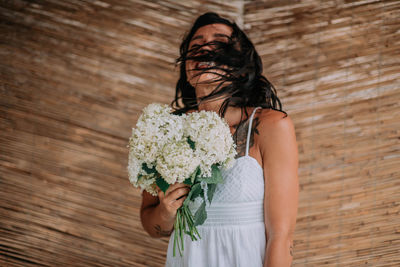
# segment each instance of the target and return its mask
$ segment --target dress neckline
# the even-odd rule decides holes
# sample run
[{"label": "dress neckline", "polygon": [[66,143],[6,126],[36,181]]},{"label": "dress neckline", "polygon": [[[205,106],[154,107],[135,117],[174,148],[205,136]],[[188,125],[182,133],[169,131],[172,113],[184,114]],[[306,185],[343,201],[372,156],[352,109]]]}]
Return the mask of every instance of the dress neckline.
[{"label": "dress neckline", "polygon": [[255,162],[259,169],[263,170],[263,169],[259,162],[253,157],[249,155],[243,155],[245,156],[241,156],[235,159],[236,160],[242,159],[243,157],[243,159],[248,158],[253,161]]}]

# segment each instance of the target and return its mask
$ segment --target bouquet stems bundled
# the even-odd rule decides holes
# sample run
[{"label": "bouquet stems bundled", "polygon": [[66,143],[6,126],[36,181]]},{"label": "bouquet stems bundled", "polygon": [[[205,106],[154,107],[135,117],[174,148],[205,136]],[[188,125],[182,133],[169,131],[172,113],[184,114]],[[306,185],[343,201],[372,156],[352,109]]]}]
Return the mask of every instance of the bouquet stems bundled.
[{"label": "bouquet stems bundled", "polygon": [[[183,204],[177,211],[176,219],[174,225],[175,232],[174,233],[174,245],[173,256],[175,256],[175,248],[177,244],[181,256],[184,249],[183,233],[184,233],[190,236],[192,241],[196,241],[201,237],[196,227],[198,225],[202,225],[207,217],[206,209],[207,201],[211,204],[211,203],[217,184],[223,182],[222,176],[219,167],[216,165],[212,165],[212,177],[199,177],[200,171],[198,167],[193,175],[184,181],[185,184],[191,185],[191,189]],[[189,207],[189,202],[200,196],[203,200],[200,206],[193,216],[192,212]],[[165,192],[169,188],[164,186],[166,185],[159,180],[157,184],[161,185],[160,189],[161,189]]]},{"label": "bouquet stems bundled", "polygon": [[[181,256],[182,256],[182,252],[184,249],[183,233],[189,234],[192,239],[193,240],[197,240],[196,236],[196,234],[198,238],[201,238],[200,234],[199,234],[195,225],[194,224],[194,220],[193,216],[191,212],[187,206],[183,206],[177,210],[177,216],[174,225],[174,242],[173,255],[174,257],[176,253],[175,250],[177,244],[178,248]],[[188,230],[186,230],[186,225],[188,228]]]}]

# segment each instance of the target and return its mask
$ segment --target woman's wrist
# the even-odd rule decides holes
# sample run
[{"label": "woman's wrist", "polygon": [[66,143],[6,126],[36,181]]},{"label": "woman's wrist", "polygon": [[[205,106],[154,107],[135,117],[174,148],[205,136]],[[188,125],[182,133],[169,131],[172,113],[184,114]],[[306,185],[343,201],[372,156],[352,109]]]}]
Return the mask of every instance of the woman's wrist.
[{"label": "woman's wrist", "polygon": [[156,209],[155,212],[159,214],[160,218],[164,225],[165,224],[171,224],[173,225],[175,220],[175,216],[171,216],[165,208],[163,208],[160,204],[154,209]]}]

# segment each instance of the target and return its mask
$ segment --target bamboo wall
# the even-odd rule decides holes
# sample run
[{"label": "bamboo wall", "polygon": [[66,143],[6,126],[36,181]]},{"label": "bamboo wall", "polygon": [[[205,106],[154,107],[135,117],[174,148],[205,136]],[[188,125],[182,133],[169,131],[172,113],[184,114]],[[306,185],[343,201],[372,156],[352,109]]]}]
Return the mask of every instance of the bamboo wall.
[{"label": "bamboo wall", "polygon": [[139,220],[140,192],[130,185],[127,176],[127,140],[142,108],[152,102],[170,103],[174,95],[174,86],[178,75],[174,63],[181,40],[196,16],[210,10],[236,20],[247,32],[263,59],[265,75],[274,83],[286,110],[295,123],[300,159],[300,203],[296,229],[293,266],[396,266],[400,264],[399,212],[400,196],[400,110],[397,104],[400,100],[400,1],[179,1],[115,1],[0,1],[0,266],[163,266],[168,239],[152,239],[144,231]]},{"label": "bamboo wall", "polygon": [[301,190],[294,248],[295,259],[294,266],[400,266],[400,115],[400,33],[400,1],[267,1],[263,2],[256,1],[245,5],[244,18],[250,37],[255,43],[262,57],[267,77],[271,78],[296,126],[300,157],[299,173]]}]

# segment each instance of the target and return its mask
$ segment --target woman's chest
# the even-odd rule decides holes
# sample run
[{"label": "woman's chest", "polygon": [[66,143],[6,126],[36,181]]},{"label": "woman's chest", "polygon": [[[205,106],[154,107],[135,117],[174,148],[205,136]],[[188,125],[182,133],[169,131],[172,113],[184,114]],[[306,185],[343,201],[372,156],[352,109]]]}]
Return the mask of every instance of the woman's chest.
[{"label": "woman's chest", "polygon": [[249,202],[263,200],[264,196],[264,182],[263,171],[257,160],[249,156],[243,156],[236,159],[234,166],[227,170],[223,170],[222,175],[225,181],[221,184],[218,184],[213,198],[213,202]]}]

